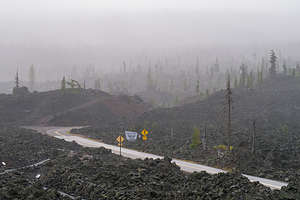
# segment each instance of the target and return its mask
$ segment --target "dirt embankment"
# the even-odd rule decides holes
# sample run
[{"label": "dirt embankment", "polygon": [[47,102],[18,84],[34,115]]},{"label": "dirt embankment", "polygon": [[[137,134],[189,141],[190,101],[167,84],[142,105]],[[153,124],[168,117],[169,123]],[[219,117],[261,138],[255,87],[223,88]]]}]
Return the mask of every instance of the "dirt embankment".
[{"label": "dirt embankment", "polygon": [[92,125],[100,123],[104,124],[117,122],[124,118],[129,119],[133,119],[140,115],[151,108],[142,102],[138,97],[122,96],[114,96],[100,91],[92,90],[75,90],[69,89],[63,92],[59,90],[39,93],[34,93],[21,96],[0,94],[0,124],[7,125],[66,125]]}]

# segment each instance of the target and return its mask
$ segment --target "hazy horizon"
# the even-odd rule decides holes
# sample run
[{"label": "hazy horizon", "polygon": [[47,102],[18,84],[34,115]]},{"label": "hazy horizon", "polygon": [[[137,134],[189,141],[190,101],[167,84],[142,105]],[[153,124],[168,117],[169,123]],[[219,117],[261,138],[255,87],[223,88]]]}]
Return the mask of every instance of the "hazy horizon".
[{"label": "hazy horizon", "polygon": [[129,62],[138,63],[140,57],[148,57],[156,60],[162,57],[171,57],[181,56],[187,59],[201,55],[204,51],[206,57],[213,61],[215,57],[222,57],[225,52],[232,52],[232,57],[246,56],[253,53],[261,54],[270,49],[278,49],[286,56],[292,56],[294,60],[300,59],[294,51],[300,49],[300,28],[297,24],[300,18],[300,2],[293,0],[286,1],[280,0],[243,1],[229,0],[225,2],[220,0],[202,1],[191,0],[187,3],[186,1],[170,1],[128,0],[124,1],[68,0],[41,1],[33,0],[22,1],[18,0],[5,0],[0,2],[0,21],[1,25],[0,50],[2,57],[0,64],[4,71],[0,76],[0,80],[11,80],[17,68],[25,73],[32,63],[41,71],[42,79],[56,79],[64,73],[63,67],[69,67],[74,65],[85,66],[91,64],[108,68],[117,67],[125,60]]}]

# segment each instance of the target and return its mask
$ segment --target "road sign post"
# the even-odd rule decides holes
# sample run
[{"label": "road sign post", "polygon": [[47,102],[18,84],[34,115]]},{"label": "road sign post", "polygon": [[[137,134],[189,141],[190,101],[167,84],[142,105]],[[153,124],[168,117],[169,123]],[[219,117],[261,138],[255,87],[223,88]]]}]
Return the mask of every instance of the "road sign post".
[{"label": "road sign post", "polygon": [[[145,141],[149,138],[147,136],[149,132],[145,129],[140,133],[143,135],[142,138],[143,141]],[[144,144],[144,151],[146,148],[146,144]]]},{"label": "road sign post", "polygon": [[121,153],[122,151],[122,145],[124,141],[124,139],[121,134],[121,132],[118,138],[117,136],[117,139],[116,139],[120,148],[120,156],[123,154]]}]

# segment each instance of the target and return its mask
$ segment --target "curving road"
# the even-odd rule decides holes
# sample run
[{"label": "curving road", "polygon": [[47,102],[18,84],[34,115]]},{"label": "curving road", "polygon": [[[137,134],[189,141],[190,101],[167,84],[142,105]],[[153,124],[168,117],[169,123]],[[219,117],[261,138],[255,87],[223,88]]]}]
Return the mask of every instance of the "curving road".
[{"label": "curving road", "polygon": [[[111,149],[114,154],[119,154],[120,148],[117,146],[106,144],[100,141],[84,137],[79,135],[75,135],[69,134],[69,131],[74,128],[81,128],[79,127],[27,127],[38,131],[56,138],[64,140],[70,142],[74,141],[80,145],[86,147],[96,148],[103,147],[109,149]],[[226,173],[226,171],[219,169],[202,165],[176,159],[171,160],[183,170],[183,171],[188,172],[198,172],[205,171],[208,173],[213,174],[222,173]],[[280,189],[284,186],[288,185],[287,183],[268,179],[256,177],[244,174],[242,175],[246,177],[252,182],[258,182],[272,189]],[[163,157],[148,153],[140,152],[132,149],[122,148],[122,156],[134,159],[142,159],[149,158],[158,159],[156,158],[162,159]]]}]

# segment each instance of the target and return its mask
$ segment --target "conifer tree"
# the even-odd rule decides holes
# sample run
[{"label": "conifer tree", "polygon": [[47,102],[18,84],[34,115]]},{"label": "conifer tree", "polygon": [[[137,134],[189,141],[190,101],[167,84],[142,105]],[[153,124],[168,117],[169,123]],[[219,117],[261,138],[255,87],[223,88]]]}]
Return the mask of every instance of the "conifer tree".
[{"label": "conifer tree", "polygon": [[235,76],[234,81],[234,88],[238,88],[238,81],[237,76]]},{"label": "conifer tree", "polygon": [[269,72],[271,76],[275,76],[277,72],[276,69],[277,56],[276,55],[274,51],[275,50],[271,50],[270,55],[270,62],[271,66],[269,70]]},{"label": "conifer tree", "polygon": [[20,86],[19,76],[19,72],[18,69],[16,74],[15,81],[15,88],[19,88]]},{"label": "conifer tree", "polygon": [[292,76],[295,77],[296,75],[296,69],[294,67],[292,70]]},{"label": "conifer tree", "polygon": [[123,72],[126,73],[126,63],[127,62],[123,61]]},{"label": "conifer tree", "polygon": [[196,94],[199,95],[200,93],[200,82],[201,81],[197,80],[196,89]]},{"label": "conifer tree", "polygon": [[264,73],[264,69],[261,69],[260,74],[260,83],[263,83]]},{"label": "conifer tree", "polygon": [[100,78],[97,78],[95,81],[95,89],[100,90],[101,88],[101,82]]},{"label": "conifer tree", "polygon": [[36,75],[35,74],[35,70],[33,65],[31,65],[29,71],[29,87],[32,92],[34,90]]},{"label": "conifer tree", "polygon": [[174,104],[177,105],[179,104],[179,99],[177,95],[175,98],[175,100]]},{"label": "conifer tree", "polygon": [[65,91],[66,87],[66,81],[65,76],[64,76],[61,82],[61,90],[64,91]]},{"label": "conifer tree", "polygon": [[196,66],[195,71],[197,76],[199,76],[199,57],[197,57],[196,64]]},{"label": "conifer tree", "polygon": [[170,82],[170,85],[169,90],[172,94],[175,88],[175,84],[173,78]]},{"label": "conifer tree", "polygon": [[288,75],[287,74],[288,69],[287,71],[286,61],[284,61],[283,63],[283,67],[282,65],[284,75]]},{"label": "conifer tree", "polygon": [[190,146],[191,148],[195,148],[201,144],[200,135],[200,130],[196,127],[194,127],[193,132],[192,138],[192,142]]},{"label": "conifer tree", "polygon": [[244,87],[246,86],[247,72],[247,66],[244,64],[243,63],[240,67],[240,87]]},{"label": "conifer tree", "polygon": [[254,71],[251,71],[247,78],[247,88],[253,88],[254,77],[253,72]]},{"label": "conifer tree", "polygon": [[188,89],[188,84],[186,76],[184,79],[184,91],[187,91]]},{"label": "conifer tree", "polygon": [[258,67],[257,69],[257,85],[261,84],[260,83],[260,71]]},{"label": "conifer tree", "polygon": [[214,66],[214,70],[217,74],[220,70],[220,66],[219,63],[218,58],[216,58],[216,62]]},{"label": "conifer tree", "polygon": [[149,67],[147,77],[147,90],[149,90],[153,89],[153,81],[151,67]]},{"label": "conifer tree", "polygon": [[298,75],[299,75],[300,71],[300,66],[299,62],[296,66],[296,69],[295,76]]},{"label": "conifer tree", "polygon": [[210,93],[209,89],[206,89],[206,98],[209,97]]}]

